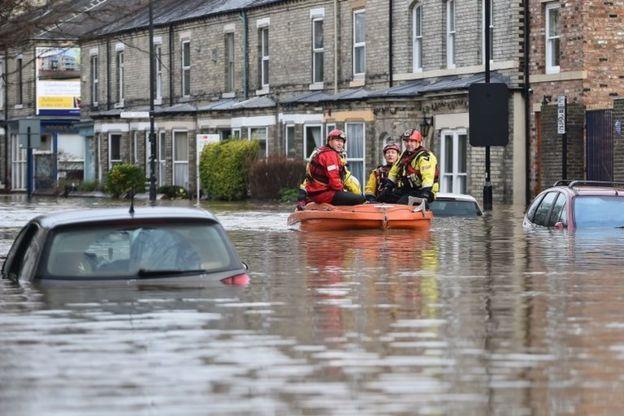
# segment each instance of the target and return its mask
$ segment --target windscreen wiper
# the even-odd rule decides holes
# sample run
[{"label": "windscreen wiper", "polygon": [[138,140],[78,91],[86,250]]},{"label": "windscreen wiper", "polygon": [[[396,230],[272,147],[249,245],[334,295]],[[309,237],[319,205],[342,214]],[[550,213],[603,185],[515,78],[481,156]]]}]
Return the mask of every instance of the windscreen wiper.
[{"label": "windscreen wiper", "polygon": [[201,274],[207,271],[204,269],[189,269],[185,270],[177,269],[158,269],[154,270],[146,269],[139,269],[137,273],[138,277],[159,276],[175,275],[186,274]]}]

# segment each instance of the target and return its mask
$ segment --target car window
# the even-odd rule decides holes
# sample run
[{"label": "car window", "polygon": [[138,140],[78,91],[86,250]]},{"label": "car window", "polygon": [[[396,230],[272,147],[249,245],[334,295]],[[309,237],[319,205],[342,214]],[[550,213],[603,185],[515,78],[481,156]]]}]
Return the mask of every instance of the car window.
[{"label": "car window", "polygon": [[220,225],[213,223],[160,223],[129,227],[125,226],[91,226],[87,229],[77,228],[56,231],[47,254],[45,276],[55,278],[133,278],[144,272],[204,270],[208,272],[234,269],[240,267],[240,263],[236,261],[227,239]]},{"label": "car window", "polygon": [[35,260],[34,257],[37,250],[31,250],[30,246],[39,228],[35,223],[31,223],[22,229],[16,238],[7,256],[2,272],[3,276],[13,279],[18,279],[22,274],[25,265],[32,265]]},{"label": "car window", "polygon": [[549,214],[558,193],[556,192],[548,192],[544,197],[535,212],[533,222],[538,225],[546,226],[548,224]]},{"label": "car window", "polygon": [[558,193],[557,198],[553,206],[550,217],[546,225],[550,227],[554,226],[558,222],[560,221],[561,214],[564,207],[566,203],[566,196],[562,193]]},{"label": "car window", "polygon": [[529,221],[534,222],[534,216],[537,209],[540,204],[541,200],[543,199],[543,195],[539,195],[533,202],[529,208],[527,212],[527,217]]},{"label": "car window", "polygon": [[624,227],[624,197],[608,196],[579,196],[574,199],[574,220],[577,228],[596,227]]},{"label": "car window", "polygon": [[476,216],[480,215],[477,205],[471,201],[461,201],[445,200],[434,200],[430,205],[430,209],[434,214],[436,216]]}]

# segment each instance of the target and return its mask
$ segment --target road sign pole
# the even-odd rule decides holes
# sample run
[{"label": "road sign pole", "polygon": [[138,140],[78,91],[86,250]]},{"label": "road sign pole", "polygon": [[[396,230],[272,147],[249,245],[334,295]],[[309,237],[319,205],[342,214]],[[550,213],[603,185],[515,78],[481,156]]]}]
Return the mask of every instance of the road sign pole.
[{"label": "road sign pole", "polygon": [[566,96],[559,96],[557,100],[557,133],[562,135],[562,179],[567,179],[567,155],[568,151],[567,130],[567,100]]}]

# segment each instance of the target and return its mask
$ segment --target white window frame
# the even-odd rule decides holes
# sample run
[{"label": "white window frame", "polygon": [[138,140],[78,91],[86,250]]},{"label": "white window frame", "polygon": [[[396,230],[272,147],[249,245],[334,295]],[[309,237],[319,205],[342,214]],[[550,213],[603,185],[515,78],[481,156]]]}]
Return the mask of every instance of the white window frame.
[{"label": "white window frame", "polygon": [[[490,63],[494,62],[494,50],[493,46],[494,42],[494,0],[490,0],[490,28],[489,26],[490,34]],[[482,50],[481,63],[485,65],[485,1],[487,0],[482,0],[482,23],[481,28],[482,46],[481,44]]]},{"label": "white window frame", "polygon": [[303,127],[303,146],[304,148],[303,157],[306,161],[307,160],[311,159],[306,155],[308,155],[307,142],[307,129],[311,127],[316,127],[320,128],[321,136],[321,147],[324,143],[324,139],[327,136],[323,137],[323,125],[321,124],[309,123],[311,124],[304,124]]},{"label": "white window frame", "polygon": [[[440,165],[440,192],[447,192],[446,183],[447,180],[451,179],[451,188],[450,192],[455,193],[460,193],[461,190],[460,181],[461,176],[465,178],[466,188],[463,193],[468,193],[468,172],[459,172],[459,137],[463,135],[466,142],[465,149],[468,149],[468,138],[466,129],[446,129],[441,131],[440,136],[440,157],[439,161]],[[449,167],[446,166],[446,146],[445,139],[448,135],[452,137],[453,166]],[[468,154],[466,154],[466,169],[468,166]]]},{"label": "white window frame", "polygon": [[91,93],[91,105],[97,108],[99,97],[98,95],[99,91],[99,58],[98,54],[91,54],[90,57],[90,71]]},{"label": "white window frame", "polygon": [[[269,87],[270,63],[270,53],[269,49],[270,45],[269,38],[269,26],[263,26],[258,29],[259,40],[260,50],[260,84],[262,89]],[[265,61],[266,63],[266,70],[265,67]],[[265,36],[265,32],[266,34],[266,39]]]},{"label": "white window frame", "polygon": [[259,126],[255,127],[248,127],[247,135],[247,140],[252,140],[252,130],[255,130],[264,129],[266,133],[265,134],[265,158],[268,158],[269,152],[269,144],[268,127],[266,126]]},{"label": "white window frame", "polygon": [[295,124],[290,123],[292,124],[285,124],[284,127],[284,153],[286,157],[290,157],[289,152],[289,147],[290,143],[288,137],[288,130],[292,128],[293,136],[292,138],[294,143],[295,139],[296,129]]},{"label": "white window frame", "polygon": [[[138,140],[140,132],[138,131],[134,131],[133,134],[133,161],[135,165],[138,165],[139,161],[138,152],[138,144],[139,140]],[[150,134],[147,132],[145,132],[145,136],[146,135]]]},{"label": "white window frame", "polygon": [[[172,168],[173,166],[172,175],[172,185],[176,185],[176,179],[175,175],[176,169],[176,165],[181,164],[186,164],[187,168],[187,176],[190,182],[190,172],[189,168],[190,164],[190,150],[191,140],[188,130],[172,130]],[[186,133],[187,139],[188,152],[186,156],[186,160],[178,160],[176,152],[176,133]],[[188,183],[187,187],[191,185]]]},{"label": "white window frame", "polygon": [[456,33],[455,29],[456,25],[456,15],[455,0],[447,0],[446,9],[446,46],[447,68],[452,69],[456,67],[455,56],[455,37]]},{"label": "white window frame", "polygon": [[[224,61],[225,69],[225,92],[230,93],[235,92],[235,36],[234,32],[227,32],[224,34],[225,48],[225,57]],[[229,39],[231,39],[231,48],[229,47],[230,45]]]},{"label": "white window frame", "polygon": [[123,49],[116,51],[116,59],[115,63],[116,67],[117,83],[117,106],[123,106],[125,97],[124,94],[125,59],[124,53]]},{"label": "white window frame", "polygon": [[155,63],[156,87],[155,93],[154,104],[158,105],[162,104],[163,79],[162,62],[162,44],[154,44]]},{"label": "white window frame", "polygon": [[422,38],[423,8],[422,4],[416,4],[412,10],[412,55],[413,71],[414,73],[423,71],[423,63],[422,65],[423,52],[422,48],[423,44]]},{"label": "white window frame", "polygon": [[[311,20],[312,29],[311,27],[312,37],[311,45],[312,47],[312,84],[322,84],[324,81],[324,28],[324,17],[316,17]],[[321,21],[322,39],[322,44],[320,48],[317,48],[315,43],[316,35],[316,23]],[[321,63],[322,71],[320,75],[320,79],[316,79],[317,65],[317,57],[319,58]]]},{"label": "white window frame", "polygon": [[166,132],[164,131],[157,132],[158,139],[157,143],[158,173],[158,182],[159,186],[164,186],[166,182]]},{"label": "white window frame", "polygon": [[[361,9],[353,11],[353,29],[352,33],[353,39],[353,45],[352,52],[353,60],[353,76],[360,78],[364,77],[366,72],[366,40],[365,42],[366,34],[366,9]],[[360,14],[364,14],[364,42],[356,42],[356,17]],[[363,67],[363,72],[356,72],[356,49],[361,48],[363,49],[364,62]]]},{"label": "white window frame", "polygon": [[[181,42],[181,93],[182,97],[190,97],[191,93],[191,82],[190,78],[191,74],[191,43],[190,39],[183,39]],[[189,62],[185,63],[185,48],[188,44],[188,61]],[[188,86],[185,80],[185,76],[188,72]],[[186,92],[188,88],[188,93]]]},{"label": "white window frame", "polygon": [[[119,132],[109,132],[108,135],[108,166],[109,170],[112,168],[113,164],[122,162],[122,147],[121,149],[123,133]],[[114,136],[119,136],[119,159],[113,159],[112,156],[112,137]]]},{"label": "white window frame", "polygon": [[[559,28],[557,28],[557,35],[552,37],[550,35],[550,12],[556,11],[559,15],[560,11],[559,2],[554,2],[546,4],[545,9],[545,58],[546,60],[545,65],[546,73],[549,74],[560,73],[560,65],[551,65],[553,58],[553,49],[552,44],[556,40],[560,41],[560,35]],[[561,45],[559,42],[559,53]],[[559,60],[561,55],[559,54]]]},{"label": "white window frame", "polygon": [[235,139],[241,139],[241,129],[239,128],[235,128],[233,129],[232,130],[232,138]]},{"label": "white window frame", "polygon": [[[355,158],[349,157],[349,153],[347,143],[345,143],[345,149],[347,157],[346,159],[347,163],[352,162],[362,162],[362,177],[356,179],[360,180],[359,181],[363,189],[365,183],[367,171],[366,168],[366,162],[365,158],[366,154],[366,122],[346,122],[345,125],[345,133],[348,135],[349,125],[362,125],[362,141],[363,139],[362,148],[362,158]],[[348,136],[347,140],[348,143]]]}]

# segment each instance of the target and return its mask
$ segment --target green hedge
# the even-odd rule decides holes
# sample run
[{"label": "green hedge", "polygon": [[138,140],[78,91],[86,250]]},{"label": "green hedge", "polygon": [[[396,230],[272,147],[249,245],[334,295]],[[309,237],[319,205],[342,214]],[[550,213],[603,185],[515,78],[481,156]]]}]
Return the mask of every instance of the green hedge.
[{"label": "green hedge", "polygon": [[114,198],[118,198],[133,191],[136,193],[144,192],[146,179],[144,171],[140,167],[127,163],[122,163],[120,164],[115,164],[108,173],[106,183],[106,191],[111,194]]},{"label": "green hedge", "polygon": [[231,201],[243,199],[247,196],[247,178],[250,165],[257,157],[259,150],[259,143],[254,140],[232,140],[208,145],[202,151],[200,162],[200,174],[202,189],[211,198]]}]

